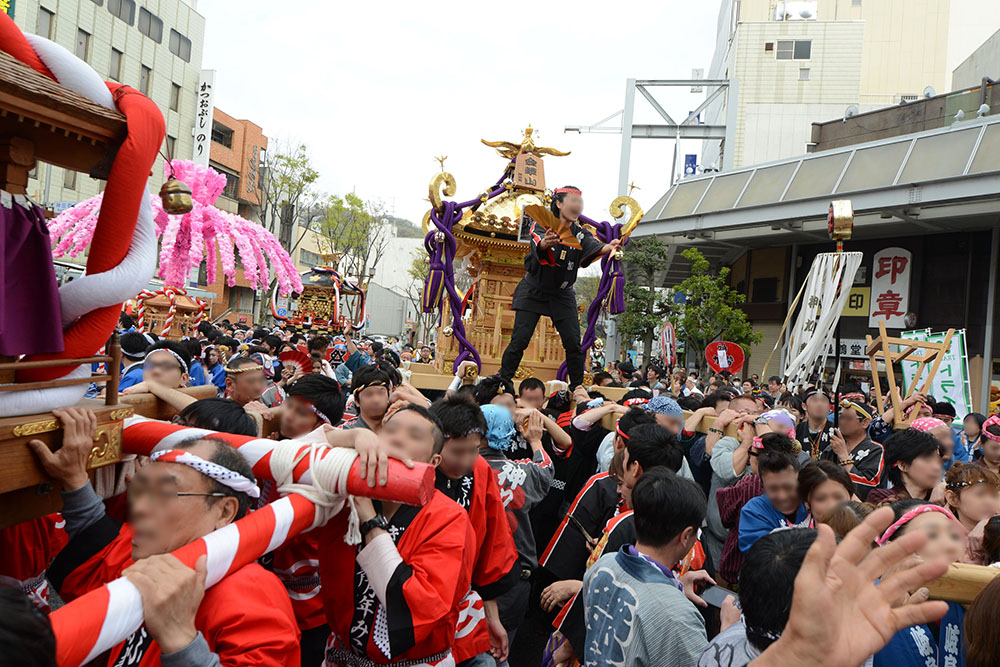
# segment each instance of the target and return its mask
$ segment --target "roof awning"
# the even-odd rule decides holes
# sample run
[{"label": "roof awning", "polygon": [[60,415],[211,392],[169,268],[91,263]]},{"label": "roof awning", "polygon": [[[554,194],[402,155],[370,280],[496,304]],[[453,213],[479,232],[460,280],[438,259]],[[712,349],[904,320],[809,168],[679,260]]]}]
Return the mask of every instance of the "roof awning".
[{"label": "roof awning", "polygon": [[1000,115],[955,123],[947,127],[806,155],[730,171],[682,179],[652,206],[634,234],[668,236],[667,242],[706,244],[733,250],[829,240],[825,223],[831,199],[851,199],[855,213],[855,238],[875,238],[902,233],[927,233],[990,227],[1000,210]]}]

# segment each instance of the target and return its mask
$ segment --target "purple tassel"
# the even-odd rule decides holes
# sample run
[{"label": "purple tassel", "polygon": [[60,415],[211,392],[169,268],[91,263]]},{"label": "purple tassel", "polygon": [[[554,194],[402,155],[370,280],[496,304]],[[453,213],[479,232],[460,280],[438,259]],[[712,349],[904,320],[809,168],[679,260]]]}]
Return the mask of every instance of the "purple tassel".
[{"label": "purple tassel", "polygon": [[439,308],[441,300],[441,296],[445,280],[443,268],[432,268],[429,271],[423,288],[422,309],[423,313],[433,313]]}]

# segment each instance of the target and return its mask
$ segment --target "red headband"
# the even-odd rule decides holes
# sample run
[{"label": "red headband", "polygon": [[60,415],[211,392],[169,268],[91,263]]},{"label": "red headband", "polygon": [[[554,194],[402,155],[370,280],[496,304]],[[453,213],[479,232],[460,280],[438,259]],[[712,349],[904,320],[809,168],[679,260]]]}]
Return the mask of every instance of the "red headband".
[{"label": "red headband", "polygon": [[576,194],[582,196],[582,192],[578,189],[570,187],[565,187],[563,188],[558,188],[554,190],[554,194]]},{"label": "red headband", "polygon": [[620,427],[620,422],[616,422],[615,427],[616,432],[623,440],[628,441],[630,437],[622,431]]}]

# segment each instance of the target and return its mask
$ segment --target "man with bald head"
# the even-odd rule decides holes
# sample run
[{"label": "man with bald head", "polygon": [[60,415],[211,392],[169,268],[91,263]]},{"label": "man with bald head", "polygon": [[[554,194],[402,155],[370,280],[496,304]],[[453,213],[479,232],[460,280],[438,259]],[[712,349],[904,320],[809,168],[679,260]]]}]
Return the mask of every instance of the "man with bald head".
[{"label": "man with bald head", "polygon": [[71,541],[49,566],[49,580],[67,602],[124,575],[139,589],[143,599],[144,625],[111,651],[107,664],[115,667],[245,665],[299,665],[299,632],[288,596],[278,578],[254,562],[238,569],[206,591],[204,555],[192,571],[169,553],[243,517],[259,491],[248,463],[235,449],[220,440],[195,438],[154,454],[150,463],[140,468],[127,489],[130,522],[122,524],[108,516],[88,477],[87,465],[96,430],[96,415],[87,409],[54,410],[64,426],[63,446],[54,452],[39,440],[29,442],[47,473],[63,485],[63,514]]}]

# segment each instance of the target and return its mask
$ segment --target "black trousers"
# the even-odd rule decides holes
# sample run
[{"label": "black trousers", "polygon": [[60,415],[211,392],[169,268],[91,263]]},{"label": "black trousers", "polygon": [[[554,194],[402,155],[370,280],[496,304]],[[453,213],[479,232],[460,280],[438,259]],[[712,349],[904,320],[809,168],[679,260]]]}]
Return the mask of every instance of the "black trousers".
[{"label": "black trousers", "polygon": [[[565,351],[569,377],[570,388],[583,384],[585,356],[581,348],[580,329],[577,313],[573,310],[561,316],[549,316],[559,333]],[[521,361],[524,351],[530,343],[541,314],[525,310],[517,310],[510,340],[502,356],[500,375],[507,379],[512,379]]]}]

